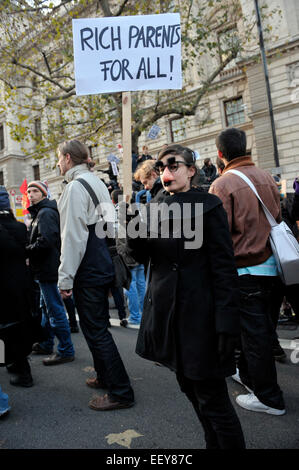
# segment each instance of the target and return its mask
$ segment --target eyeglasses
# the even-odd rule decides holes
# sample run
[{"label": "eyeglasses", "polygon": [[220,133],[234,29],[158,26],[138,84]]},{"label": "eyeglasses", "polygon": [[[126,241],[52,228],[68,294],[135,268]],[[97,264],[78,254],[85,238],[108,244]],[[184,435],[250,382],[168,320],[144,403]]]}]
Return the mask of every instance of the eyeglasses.
[{"label": "eyeglasses", "polygon": [[189,166],[186,162],[182,161],[176,161],[172,163],[165,165],[160,161],[156,163],[155,168],[157,172],[161,175],[163,174],[166,167],[167,167],[170,172],[173,173],[177,171],[179,167],[179,164],[183,164],[187,166]]}]

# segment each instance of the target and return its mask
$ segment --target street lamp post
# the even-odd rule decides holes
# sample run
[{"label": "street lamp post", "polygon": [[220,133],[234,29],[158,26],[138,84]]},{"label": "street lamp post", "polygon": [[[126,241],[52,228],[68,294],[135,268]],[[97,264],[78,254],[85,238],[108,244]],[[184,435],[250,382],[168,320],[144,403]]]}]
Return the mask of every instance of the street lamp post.
[{"label": "street lamp post", "polygon": [[261,19],[260,11],[259,7],[258,0],[254,0],[257,20],[257,25],[259,36],[259,44],[263,63],[265,82],[266,82],[266,86],[268,102],[269,112],[271,123],[272,136],[274,152],[274,157],[276,168],[280,171],[279,159],[277,141],[275,125],[272,102],[270,87],[268,71],[266,56],[265,51],[263,33]]}]

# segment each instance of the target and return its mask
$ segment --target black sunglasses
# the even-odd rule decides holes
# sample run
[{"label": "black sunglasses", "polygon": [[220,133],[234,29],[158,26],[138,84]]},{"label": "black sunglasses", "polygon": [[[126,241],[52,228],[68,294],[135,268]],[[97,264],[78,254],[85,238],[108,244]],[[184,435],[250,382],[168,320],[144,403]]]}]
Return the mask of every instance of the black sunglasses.
[{"label": "black sunglasses", "polygon": [[155,166],[155,170],[161,175],[162,175],[166,167],[167,167],[170,172],[173,173],[177,171],[179,167],[179,164],[183,164],[187,166],[190,166],[190,164],[189,164],[184,161],[177,161],[176,162],[175,157],[172,157],[167,160],[167,164],[165,166],[162,161],[160,161],[156,162]]}]

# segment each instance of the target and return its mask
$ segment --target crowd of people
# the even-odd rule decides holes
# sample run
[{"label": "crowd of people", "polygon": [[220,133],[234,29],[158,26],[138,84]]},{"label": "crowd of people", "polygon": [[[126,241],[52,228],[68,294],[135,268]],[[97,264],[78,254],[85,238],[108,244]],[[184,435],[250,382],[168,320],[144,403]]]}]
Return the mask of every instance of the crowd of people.
[{"label": "crowd of people", "polygon": [[[5,343],[5,366],[12,375],[10,383],[16,386],[31,387],[34,383],[28,359],[29,353],[45,355],[43,363],[46,367],[75,361],[75,352],[71,334],[79,330],[74,311],[78,314],[82,331],[93,359],[95,377],[87,379],[86,385],[95,389],[105,389],[107,393],[93,397],[88,404],[91,409],[101,411],[129,408],[135,404],[134,392],[126,369],[109,329],[109,295],[113,295],[121,326],[140,325],[135,352],[142,357],[172,370],[182,391],[190,401],[203,428],[207,448],[246,448],[241,424],[227,390],[226,377],[231,377],[244,386],[245,393],[236,398],[236,404],[247,410],[280,416],[286,412],[283,394],[277,379],[275,360],[285,357],[275,332],[284,297],[293,310],[295,320],[299,322],[298,285],[285,286],[278,275],[278,268],[269,243],[270,226],[256,197],[247,184],[231,170],[237,169],[251,180],[262,199],[277,222],[284,218],[298,237],[299,203],[299,180],[294,181],[294,193],[287,205],[285,197],[280,196],[278,184],[268,172],[257,167],[246,150],[246,133],[241,130],[229,127],[218,135],[216,141],[217,156],[216,167],[207,157],[202,168],[198,167],[195,152],[177,144],[166,145],[154,160],[144,145],[142,154],[132,162],[133,184],[139,184],[146,196],[142,201],[145,209],[126,207],[125,228],[134,220],[139,228],[139,236],[133,236],[128,229],[125,238],[120,236],[116,229],[122,192],[120,187],[110,188],[93,172],[87,146],[76,140],[64,142],[57,147],[58,166],[64,179],[64,189],[58,202],[49,199],[46,185],[40,181],[32,181],[28,186],[31,221],[29,230],[14,218],[5,187],[0,188],[0,249],[3,268],[0,274],[4,302],[10,309],[2,309],[0,316],[0,337]],[[107,228],[111,221],[114,228],[113,236],[99,236],[98,223],[102,220]],[[9,411],[8,396],[0,390],[0,415]],[[119,281],[117,259],[122,261],[127,276],[126,281]],[[113,220],[108,220],[98,209],[104,205],[108,208]],[[202,244],[195,244],[196,231],[202,232]],[[174,204],[180,211],[179,219],[172,211]],[[185,233],[186,223],[190,225],[192,237]],[[165,220],[168,228],[167,238],[163,231]],[[54,353],[55,336],[57,340],[57,349]],[[156,228],[154,236],[151,230],[154,224]]]}]

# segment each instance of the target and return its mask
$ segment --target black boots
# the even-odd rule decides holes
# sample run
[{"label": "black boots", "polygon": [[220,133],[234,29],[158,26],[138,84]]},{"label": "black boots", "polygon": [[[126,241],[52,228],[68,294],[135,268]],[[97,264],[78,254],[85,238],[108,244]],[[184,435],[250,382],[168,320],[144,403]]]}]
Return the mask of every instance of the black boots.
[{"label": "black boots", "polygon": [[34,386],[33,385],[33,379],[31,373],[31,369],[27,358],[23,358],[18,360],[14,363],[8,366],[7,367],[8,372],[12,373],[14,375],[13,376],[10,380],[10,384],[15,386],[28,387]]}]

